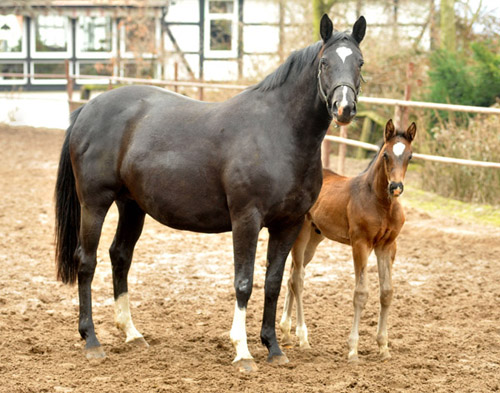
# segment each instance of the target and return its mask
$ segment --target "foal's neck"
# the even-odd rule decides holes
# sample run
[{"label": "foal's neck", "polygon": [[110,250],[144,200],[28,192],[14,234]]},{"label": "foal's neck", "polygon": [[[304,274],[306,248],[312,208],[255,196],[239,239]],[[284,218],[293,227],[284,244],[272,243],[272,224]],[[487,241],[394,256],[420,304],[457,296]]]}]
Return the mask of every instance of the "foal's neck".
[{"label": "foal's neck", "polygon": [[372,192],[376,195],[377,199],[381,205],[390,207],[394,203],[398,201],[395,198],[391,198],[388,191],[388,187],[389,183],[385,169],[382,155],[379,155],[373,165],[369,169],[366,173],[366,181],[370,184],[370,188]]}]

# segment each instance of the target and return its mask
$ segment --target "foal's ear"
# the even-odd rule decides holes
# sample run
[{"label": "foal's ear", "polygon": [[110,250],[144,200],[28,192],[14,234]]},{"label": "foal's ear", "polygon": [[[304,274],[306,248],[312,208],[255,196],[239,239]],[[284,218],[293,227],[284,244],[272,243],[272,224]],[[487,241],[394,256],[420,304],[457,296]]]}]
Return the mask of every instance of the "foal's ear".
[{"label": "foal's ear", "polygon": [[417,128],[415,122],[412,122],[412,123],[407,130],[406,133],[407,138],[410,142],[413,141],[416,133]]},{"label": "foal's ear", "polygon": [[366,20],[364,16],[360,16],[353,26],[352,36],[358,43],[359,45],[363,39],[365,35],[366,29]]},{"label": "foal's ear", "polygon": [[333,30],[333,24],[331,20],[328,16],[327,14],[324,14],[321,19],[320,26],[320,34],[323,41],[325,43],[331,38]]},{"label": "foal's ear", "polygon": [[391,118],[389,120],[386,125],[385,129],[384,138],[384,142],[386,142],[396,135],[396,131],[394,125]]}]

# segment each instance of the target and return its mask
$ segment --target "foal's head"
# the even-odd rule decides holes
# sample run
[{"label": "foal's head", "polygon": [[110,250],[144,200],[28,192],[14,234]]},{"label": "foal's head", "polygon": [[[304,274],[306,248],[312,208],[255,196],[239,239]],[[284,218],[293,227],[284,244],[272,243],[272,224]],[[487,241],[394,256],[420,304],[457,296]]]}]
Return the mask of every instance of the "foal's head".
[{"label": "foal's head", "polygon": [[402,194],[404,188],[403,183],[408,164],[412,157],[412,149],[411,145],[416,133],[416,124],[413,122],[404,133],[396,130],[391,119],[386,124],[384,136],[384,144],[380,152],[383,159],[383,163],[388,182],[388,192],[390,197],[397,197]]},{"label": "foal's head", "polygon": [[361,74],[361,68],[363,64],[363,57],[359,45],[364,37],[366,29],[366,20],[362,15],[355,23],[351,34],[334,31],[332,22],[326,14],[321,18],[320,31],[323,45],[319,55],[318,84],[320,94],[322,99],[326,104],[329,113],[338,125],[346,125],[356,116],[356,104],[360,86]]}]

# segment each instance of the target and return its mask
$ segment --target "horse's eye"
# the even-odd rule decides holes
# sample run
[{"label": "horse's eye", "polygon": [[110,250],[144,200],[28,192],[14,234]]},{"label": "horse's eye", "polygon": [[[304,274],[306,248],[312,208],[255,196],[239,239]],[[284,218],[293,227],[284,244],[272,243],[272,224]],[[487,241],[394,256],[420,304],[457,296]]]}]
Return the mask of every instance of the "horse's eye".
[{"label": "horse's eye", "polygon": [[328,63],[326,59],[325,58],[321,58],[320,61],[320,65],[323,67],[327,67],[328,65]]},{"label": "horse's eye", "polygon": [[410,153],[409,160],[411,160],[413,156],[412,153],[411,155]]},{"label": "horse's eye", "polygon": [[364,61],[362,59],[360,62],[360,66],[359,64],[360,68],[364,65]]},{"label": "horse's eye", "polygon": [[384,160],[388,161],[386,160],[388,160],[388,156],[387,152],[384,152],[383,155]]}]

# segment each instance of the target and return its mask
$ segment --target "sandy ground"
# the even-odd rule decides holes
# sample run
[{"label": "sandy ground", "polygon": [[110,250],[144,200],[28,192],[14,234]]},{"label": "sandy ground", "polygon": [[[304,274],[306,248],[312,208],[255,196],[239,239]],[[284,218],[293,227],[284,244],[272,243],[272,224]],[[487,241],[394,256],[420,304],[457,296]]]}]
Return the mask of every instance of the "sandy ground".
[{"label": "sandy ground", "polygon": [[[312,349],[303,352],[296,346],[286,351],[291,363],[278,367],[266,364],[267,350],[260,344],[259,335],[263,302],[263,283],[267,232],[263,231],[259,243],[254,290],[249,306],[247,321],[249,347],[259,366],[259,372],[241,376],[231,364],[234,354],[229,338],[234,301],[231,234],[205,235],[171,230],[149,219],[137,247],[129,278],[129,286],[135,324],[151,345],[147,350],[125,345],[123,335],[114,327],[111,271],[107,249],[111,243],[116,223],[116,209],[111,211],[106,221],[98,256],[99,262],[93,285],[94,319],[98,336],[108,356],[103,362],[88,362],[83,355],[83,343],[77,331],[78,303],[76,287],[65,286],[55,280],[53,229],[53,192],[59,152],[63,137],[62,131],[0,126],[0,392],[399,392],[487,392],[500,391],[500,234],[497,228],[483,227],[407,209],[407,222],[400,236],[394,271],[395,295],[389,318],[389,335],[392,360],[379,362],[375,338],[378,310],[378,281],[374,261],[370,263],[370,298],[362,318],[360,336],[360,364],[347,364],[347,340],[352,318],[353,270],[349,247],[324,241],[306,272],[305,309]],[[283,289],[279,304],[280,318],[284,294]]]}]

